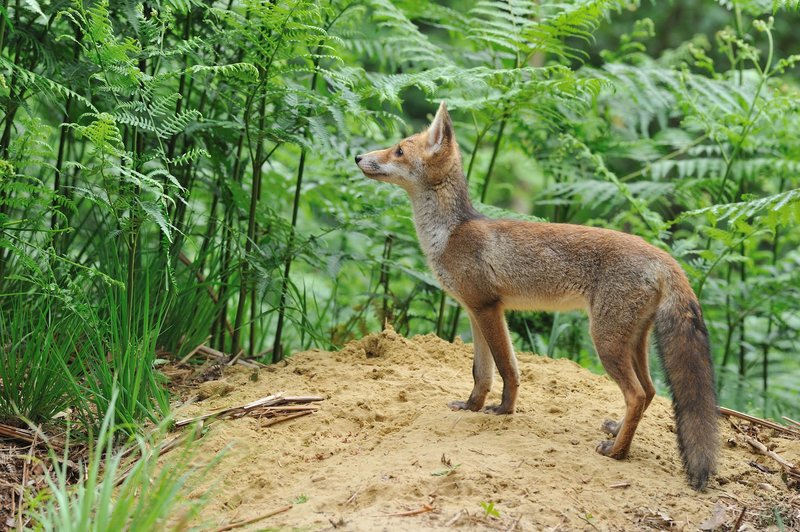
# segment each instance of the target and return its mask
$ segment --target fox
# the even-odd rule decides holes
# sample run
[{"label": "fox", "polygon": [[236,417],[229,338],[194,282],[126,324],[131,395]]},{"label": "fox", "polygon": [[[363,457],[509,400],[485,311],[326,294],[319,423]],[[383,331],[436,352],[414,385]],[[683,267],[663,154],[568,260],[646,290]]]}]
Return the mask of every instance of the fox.
[{"label": "fox", "polygon": [[[626,407],[622,420],[606,419],[599,428],[613,438],[597,443],[596,452],[619,461],[627,457],[637,426],[656,393],[648,367],[648,338],[652,329],[673,400],[678,448],[689,483],[695,490],[704,491],[710,477],[716,473],[718,447],[717,402],[708,334],[698,300],[682,268],[673,257],[639,237],[614,230],[577,225],[489,218],[477,212],[470,199],[460,151],[446,103],[442,101],[429,127],[388,148],[354,156],[356,164],[366,177],[402,187],[410,198],[416,234],[428,264],[444,290],[460,303],[468,315],[473,339],[473,388],[467,400],[449,402],[450,409],[500,414],[514,414],[520,380],[517,361],[505,318],[505,310],[569,311],[582,309],[588,313],[591,339],[606,372],[619,385]],[[496,366],[504,384],[500,404],[485,406]]]}]

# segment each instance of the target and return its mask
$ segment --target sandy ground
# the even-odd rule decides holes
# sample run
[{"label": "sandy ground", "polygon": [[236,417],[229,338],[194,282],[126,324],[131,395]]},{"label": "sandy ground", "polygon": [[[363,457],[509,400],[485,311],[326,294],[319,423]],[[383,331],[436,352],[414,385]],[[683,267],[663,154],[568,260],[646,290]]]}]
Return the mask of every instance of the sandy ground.
[{"label": "sandy ground", "polygon": [[[198,442],[200,462],[223,452],[222,458],[194,495],[210,490],[209,501],[198,521],[204,529],[256,517],[293,503],[292,508],[244,529],[322,530],[423,530],[445,528],[519,530],[611,530],[732,528],[744,509],[741,524],[748,530],[769,528],[777,510],[787,531],[800,526],[800,494],[786,485],[776,461],[753,453],[723,418],[720,470],[704,494],[695,493],[685,482],[677,452],[670,402],[658,396],[644,416],[627,460],[615,461],[593,452],[597,442],[607,437],[598,429],[603,419],[623,414],[623,399],[616,385],[606,377],[595,375],[569,361],[519,354],[522,379],[517,413],[510,417],[449,410],[448,401],[466,398],[471,388],[471,345],[446,342],[430,335],[407,339],[390,330],[364,338],[335,353],[313,351],[296,354],[284,363],[261,370],[255,382],[251,370],[228,370],[218,381],[203,385],[211,397],[177,409],[177,417],[200,415],[222,407],[243,404],[281,390],[290,395],[323,395],[318,413],[267,427],[253,417],[216,421]],[[800,464],[800,442],[762,431],[758,437],[789,461]],[[489,400],[499,400],[499,377]]]}]

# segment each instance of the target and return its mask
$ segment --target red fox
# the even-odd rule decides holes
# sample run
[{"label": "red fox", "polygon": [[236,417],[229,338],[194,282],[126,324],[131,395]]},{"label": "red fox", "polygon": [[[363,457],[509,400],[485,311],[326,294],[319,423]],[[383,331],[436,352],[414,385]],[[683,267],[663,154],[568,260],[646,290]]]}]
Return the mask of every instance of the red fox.
[{"label": "red fox", "polygon": [[[505,309],[559,311],[585,309],[590,316],[590,333],[603,366],[622,391],[627,411],[621,421],[606,420],[600,428],[615,438],[598,444],[595,451],[618,460],[626,457],[640,419],[656,393],[648,369],[648,336],[652,327],[672,395],[679,450],[691,486],[701,491],[715,472],[718,446],[717,409],[714,378],[707,333],[699,304],[682,269],[670,255],[635,236],[611,230],[567,224],[541,223],[486,218],[474,209],[469,197],[460,154],[449,113],[443,101],[429,128],[390,147],[354,157],[357,164],[366,177],[402,186],[410,196],[418,239],[429,264],[441,284],[468,312],[474,341],[473,389],[467,401],[451,401],[450,408],[501,414],[514,414],[520,377],[504,314]],[[501,403],[483,408],[491,387],[495,364],[504,382]]]}]

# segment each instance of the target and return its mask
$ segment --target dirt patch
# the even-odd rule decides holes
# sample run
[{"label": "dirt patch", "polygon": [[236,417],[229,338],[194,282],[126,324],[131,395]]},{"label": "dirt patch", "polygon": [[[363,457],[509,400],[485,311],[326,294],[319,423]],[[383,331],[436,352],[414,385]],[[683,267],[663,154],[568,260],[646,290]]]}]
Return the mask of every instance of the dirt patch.
[{"label": "dirt patch", "polygon": [[[695,493],[685,481],[677,451],[670,401],[658,396],[645,414],[627,460],[616,461],[594,453],[595,444],[606,436],[598,429],[603,419],[622,415],[624,402],[617,386],[606,377],[595,375],[569,361],[519,354],[522,382],[516,415],[502,416],[450,411],[447,402],[466,398],[471,389],[471,345],[445,342],[432,335],[405,339],[389,329],[348,345],[340,352],[311,351],[297,354],[283,363],[260,370],[256,382],[252,370],[227,370],[223,377],[226,393],[178,409],[177,417],[198,415],[219,408],[245,403],[281,390],[293,395],[323,395],[318,413],[268,427],[252,417],[217,421],[198,443],[201,458],[225,452],[213,471],[195,493],[212,490],[200,520],[207,527],[253,518],[293,503],[292,509],[252,525],[252,529],[428,530],[447,526],[529,530],[550,528],[600,530],[664,528],[695,529],[704,524],[730,529],[744,511],[741,522],[760,529],[774,522],[777,511],[787,530],[800,525],[800,497],[780,476],[778,463],[751,452],[723,419],[720,471],[704,494]],[[800,463],[800,442],[762,433],[758,437],[789,461]],[[499,400],[499,378],[490,399]]]}]

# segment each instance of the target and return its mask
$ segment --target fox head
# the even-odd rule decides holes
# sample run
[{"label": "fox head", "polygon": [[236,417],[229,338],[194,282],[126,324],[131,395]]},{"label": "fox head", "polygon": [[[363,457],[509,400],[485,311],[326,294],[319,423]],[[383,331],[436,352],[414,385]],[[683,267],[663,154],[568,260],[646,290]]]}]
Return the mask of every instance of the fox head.
[{"label": "fox head", "polygon": [[394,146],[355,156],[355,162],[367,177],[380,181],[392,183],[402,187],[412,194],[440,187],[447,179],[463,179],[460,154],[456,140],[452,122],[444,102],[442,102],[431,124],[426,130],[402,140]]}]

